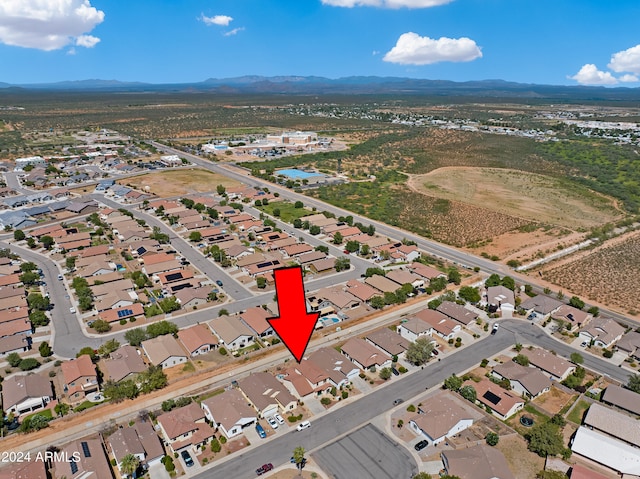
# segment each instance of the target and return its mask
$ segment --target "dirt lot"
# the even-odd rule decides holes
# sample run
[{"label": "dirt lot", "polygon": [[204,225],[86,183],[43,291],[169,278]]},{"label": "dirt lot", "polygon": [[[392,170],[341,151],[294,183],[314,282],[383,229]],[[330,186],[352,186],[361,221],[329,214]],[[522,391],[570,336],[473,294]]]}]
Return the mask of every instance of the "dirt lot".
[{"label": "dirt lot", "polygon": [[557,388],[552,386],[551,390],[538,398],[534,399],[534,403],[553,415],[557,413],[570,401],[572,397],[577,396],[569,394]]},{"label": "dirt lot", "polygon": [[221,184],[226,187],[231,187],[238,186],[240,183],[224,176],[201,169],[185,168],[142,175],[119,181],[118,183],[123,184],[130,185],[143,191],[148,186],[149,192],[161,197],[170,197],[183,195],[187,194],[209,192],[215,191],[217,185]]},{"label": "dirt lot", "polygon": [[501,438],[496,447],[504,454],[511,470],[517,479],[530,479],[535,477],[538,472],[544,469],[545,460],[527,449],[526,441],[521,437],[513,434],[512,436]]},{"label": "dirt lot", "polygon": [[587,228],[609,222],[621,216],[620,211],[616,209],[614,201],[591,191],[573,184],[568,188],[561,180],[547,176],[513,170],[493,168],[444,167],[423,175],[412,176],[408,184],[415,190],[428,195],[482,206],[490,210],[530,220],[535,222],[553,224],[571,228]]},{"label": "dirt lot", "polygon": [[591,299],[607,306],[613,307],[633,315],[640,311],[640,282],[638,282],[638,268],[640,264],[640,232],[636,232],[617,238],[599,248],[581,254],[571,260],[557,264],[543,270],[543,278],[575,294]]}]

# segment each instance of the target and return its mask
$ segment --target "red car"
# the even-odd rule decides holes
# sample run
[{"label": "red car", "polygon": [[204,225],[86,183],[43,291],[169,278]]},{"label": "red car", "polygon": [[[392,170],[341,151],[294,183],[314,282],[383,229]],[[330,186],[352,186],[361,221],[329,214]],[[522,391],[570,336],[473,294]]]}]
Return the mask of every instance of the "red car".
[{"label": "red car", "polygon": [[265,473],[270,471],[274,468],[272,463],[267,463],[269,464],[265,464],[256,470],[257,475],[259,476]]}]

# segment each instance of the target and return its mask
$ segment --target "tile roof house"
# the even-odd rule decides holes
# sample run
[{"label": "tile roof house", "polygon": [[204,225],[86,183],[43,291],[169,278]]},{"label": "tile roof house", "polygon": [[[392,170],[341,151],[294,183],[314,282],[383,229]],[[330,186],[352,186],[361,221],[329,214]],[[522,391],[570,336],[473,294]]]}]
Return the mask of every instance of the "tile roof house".
[{"label": "tile roof house", "polygon": [[527,316],[533,315],[538,319],[546,319],[553,313],[559,309],[564,304],[558,300],[545,295],[537,295],[527,299],[520,304],[519,308],[525,311]]},{"label": "tile roof house", "polygon": [[363,339],[359,338],[350,338],[341,348],[342,353],[357,366],[363,369],[368,369],[373,367],[380,368],[391,366],[391,357]]},{"label": "tile roof house", "polygon": [[202,401],[201,406],[205,413],[208,420],[212,422],[229,439],[242,433],[242,429],[257,421],[257,415],[255,410],[247,404],[247,400],[239,389],[231,389],[217,396],[212,397]]},{"label": "tile roof house", "polygon": [[28,461],[26,462],[14,462],[7,465],[3,465],[0,469],[0,479],[49,479],[47,472],[45,461]]},{"label": "tile roof house", "polygon": [[2,402],[3,408],[6,414],[12,413],[18,415],[34,411],[45,407],[54,397],[50,380],[34,373],[25,376],[19,375],[13,375],[6,378],[2,384]]},{"label": "tile roof house", "polygon": [[7,355],[13,352],[23,352],[28,351],[31,347],[32,342],[30,336],[18,335],[12,335],[10,336],[0,337],[0,355]]},{"label": "tile roof house", "polygon": [[427,439],[430,445],[436,445],[450,437],[472,426],[473,422],[473,418],[457,401],[454,397],[446,393],[443,393],[425,400],[418,408],[418,414],[411,416],[409,423],[410,426],[417,435]]},{"label": "tile roof house", "polygon": [[263,337],[274,334],[273,329],[266,319],[272,317],[270,313],[261,307],[256,306],[248,309],[239,315],[242,321],[258,335],[258,336]]},{"label": "tile roof house", "polygon": [[186,363],[188,359],[186,354],[178,342],[171,334],[163,335],[142,342],[141,347],[149,359],[152,364],[161,366],[163,369]]},{"label": "tile roof house", "polygon": [[417,262],[413,262],[409,267],[413,272],[429,280],[434,279],[440,277],[446,277],[447,275],[441,271],[421,263]]},{"label": "tile roof house", "polygon": [[420,288],[424,286],[425,282],[424,278],[414,273],[404,270],[398,269],[390,271],[386,274],[386,278],[387,278],[395,282],[400,286],[407,284],[411,284],[415,288]]},{"label": "tile roof house", "polygon": [[476,390],[477,396],[477,401],[484,406],[489,408],[493,414],[503,420],[507,419],[524,407],[524,400],[518,395],[511,391],[507,391],[488,379],[483,377],[478,383],[470,380],[464,382],[463,386],[471,386]]},{"label": "tile roof house", "polygon": [[598,403],[593,403],[588,409],[583,421],[584,425],[625,442],[633,446],[640,447],[640,428],[635,417],[630,416],[604,406]]},{"label": "tile roof house", "polygon": [[354,296],[364,302],[368,302],[373,297],[377,296],[381,296],[380,292],[371,286],[367,284],[362,283],[356,280],[350,280],[347,284],[347,291]]},{"label": "tile roof house", "polygon": [[208,304],[208,296],[212,288],[202,287],[197,288],[184,288],[177,291],[174,295],[182,307],[186,310],[191,310],[200,306]]},{"label": "tile roof house", "polygon": [[397,331],[400,336],[411,342],[415,342],[419,337],[426,336],[432,337],[431,336],[433,332],[433,328],[431,324],[416,316],[410,316],[397,327]]},{"label": "tile roof house", "polygon": [[561,381],[565,379],[569,375],[575,371],[575,365],[558,356],[555,355],[548,351],[539,348],[535,348],[530,350],[524,350],[520,353],[527,356],[531,365],[541,370],[549,375],[552,380]]},{"label": "tile roof house", "polygon": [[224,315],[212,320],[207,323],[216,336],[219,338],[221,344],[233,351],[253,344],[253,340],[254,332],[250,329],[241,321],[239,317],[232,317]]},{"label": "tile roof house", "polygon": [[486,289],[485,299],[485,303],[489,305],[490,310],[499,311],[501,312],[503,318],[511,318],[515,307],[515,299],[513,291],[501,285],[497,286],[491,286]]},{"label": "tile roof house", "polygon": [[640,359],[640,332],[633,331],[624,335],[616,344],[616,349],[623,352],[636,359]]},{"label": "tile roof house", "polygon": [[331,312],[355,308],[361,304],[360,300],[348,292],[349,291],[344,292],[340,286],[335,286],[331,287],[326,287],[319,290],[310,297],[308,299],[311,311],[322,311],[327,308],[331,308]]},{"label": "tile roof house", "polygon": [[573,437],[570,446],[572,451],[576,454],[587,458],[595,462],[605,466],[615,471],[622,477],[636,477],[640,476],[640,449],[620,440],[585,426],[580,426]]},{"label": "tile roof house", "polygon": [[505,379],[509,380],[512,389],[521,395],[525,395],[530,398],[535,398],[549,391],[553,382],[549,378],[549,377],[536,368],[525,367],[511,361],[495,366],[492,372],[492,376],[500,380]]},{"label": "tile roof house", "polygon": [[69,401],[73,404],[79,403],[85,400],[87,394],[98,390],[98,383],[97,372],[95,366],[88,355],[82,355],[79,357],[62,363],[61,370],[64,384],[63,388]]},{"label": "tile roof house", "polygon": [[391,280],[383,276],[379,275],[374,275],[368,278],[365,278],[364,282],[369,285],[383,293],[388,292],[394,292],[401,287],[398,284]]},{"label": "tile roof house", "polygon": [[259,417],[269,417],[276,413],[280,412],[284,413],[292,410],[297,407],[297,400],[282,383],[269,373],[253,373],[248,376],[238,381],[238,388],[247,399],[252,407],[257,411]]},{"label": "tile roof house", "polygon": [[602,348],[609,348],[613,346],[615,342],[621,339],[627,328],[625,328],[612,319],[608,318],[595,318],[590,323],[588,327],[582,329],[579,333],[580,338],[590,342],[593,341],[595,346]]},{"label": "tile roof house", "polygon": [[408,349],[410,342],[399,334],[390,330],[391,329],[385,327],[368,334],[364,339],[391,356],[398,356],[404,353]]},{"label": "tile roof house", "polygon": [[463,325],[466,326],[473,322],[477,319],[478,315],[473,311],[468,309],[461,305],[448,301],[443,301],[435,310],[441,313]]},{"label": "tile roof house", "polygon": [[112,479],[112,472],[107,456],[103,447],[102,440],[98,437],[88,437],[68,443],[59,449],[61,460],[53,460],[52,475],[54,479]]},{"label": "tile roof house", "polygon": [[125,456],[132,454],[137,457],[141,464],[148,466],[159,464],[165,453],[161,442],[150,421],[143,422],[138,421],[132,426],[117,429],[109,438],[107,443],[112,453],[119,471],[122,476],[122,461]]},{"label": "tile roof house", "polygon": [[609,385],[605,390],[601,400],[603,403],[616,406],[619,408],[640,416],[640,401],[638,401],[638,394],[632,391],[616,385]]},{"label": "tile roof house", "polygon": [[215,430],[205,422],[206,415],[204,411],[195,401],[184,407],[174,409],[157,417],[157,422],[166,442],[174,453],[191,448],[195,451],[198,446],[205,444],[215,435]]},{"label": "tile roof house", "polygon": [[503,454],[497,449],[487,445],[483,444],[479,445],[455,450],[448,450],[441,453],[443,464],[447,474],[451,476],[456,476],[462,479],[516,479],[512,471],[511,471]]},{"label": "tile roof house", "polygon": [[218,339],[205,324],[196,324],[196,325],[183,329],[178,332],[178,338],[188,352],[190,353],[191,357],[194,357],[201,354],[205,354],[218,347]]},{"label": "tile roof house", "polygon": [[581,327],[583,326],[593,319],[593,315],[569,305],[564,304],[551,314],[552,319],[558,319],[570,324],[572,329],[576,327]]},{"label": "tile roof house", "polygon": [[454,321],[439,311],[433,310],[427,308],[415,313],[415,317],[420,319],[431,325],[433,333],[446,340],[453,339],[455,335],[461,331],[461,326],[458,322]]},{"label": "tile roof house", "polygon": [[130,345],[124,345],[111,353],[108,359],[103,360],[103,366],[105,379],[117,382],[127,379],[133,379],[139,374],[145,371],[147,367],[137,349]]}]

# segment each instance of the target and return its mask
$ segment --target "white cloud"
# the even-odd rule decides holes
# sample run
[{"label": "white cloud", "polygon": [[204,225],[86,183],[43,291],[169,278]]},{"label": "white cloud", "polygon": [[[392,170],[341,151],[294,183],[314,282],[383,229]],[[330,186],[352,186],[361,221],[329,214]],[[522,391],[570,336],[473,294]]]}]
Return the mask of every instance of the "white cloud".
[{"label": "white cloud", "polygon": [[636,82],[640,81],[640,80],[638,77],[638,76],[630,74],[625,74],[618,78],[619,81],[622,82]]},{"label": "white cloud", "polygon": [[574,80],[581,84],[588,85],[610,85],[617,84],[618,80],[609,72],[599,71],[595,64],[585,64],[576,75],[568,77]]},{"label": "white cloud", "polygon": [[246,28],[242,27],[237,27],[239,28],[236,28],[224,33],[223,35],[226,36],[231,36],[235,35],[241,31],[242,31]]},{"label": "white cloud", "polygon": [[232,17],[224,15],[216,15],[212,17],[208,17],[203,14],[202,13],[200,19],[208,26],[214,25],[223,26],[227,26],[233,21]]},{"label": "white cloud", "polygon": [[387,8],[397,9],[398,8],[428,8],[447,4],[452,2],[454,0],[321,0],[323,4],[333,6],[350,8],[358,6],[367,6]]},{"label": "white cloud", "polygon": [[93,46],[100,40],[95,37],[84,35],[92,30],[104,20],[104,12],[97,9],[90,5],[90,0],[1,0],[0,5],[0,42],[9,45],[43,50],[48,51],[59,49],[67,45],[74,43],[79,46]]},{"label": "white cloud", "polygon": [[482,53],[480,49],[473,40],[465,37],[455,39],[444,37],[437,39],[432,39],[428,37],[422,37],[412,31],[401,35],[397,41],[396,45],[384,56],[383,60],[392,63],[418,65],[424,65],[442,62],[467,62],[482,57]]},{"label": "white cloud", "polygon": [[626,50],[618,52],[612,55],[608,68],[615,72],[631,72],[636,74],[640,74],[640,44]]},{"label": "white cloud", "polygon": [[75,44],[78,46],[81,46],[87,48],[91,48],[101,41],[100,39],[94,36],[90,35],[82,35],[78,37],[77,36]]}]

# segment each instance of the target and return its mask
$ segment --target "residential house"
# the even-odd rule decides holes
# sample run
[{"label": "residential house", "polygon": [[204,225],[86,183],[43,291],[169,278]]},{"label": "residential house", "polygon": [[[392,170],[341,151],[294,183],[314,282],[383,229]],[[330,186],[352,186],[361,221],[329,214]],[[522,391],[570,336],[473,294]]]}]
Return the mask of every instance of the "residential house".
[{"label": "residential house", "polygon": [[420,437],[426,439],[430,445],[436,445],[444,441],[447,437],[451,437],[459,433],[473,425],[473,417],[469,414],[467,410],[460,405],[457,400],[447,393],[441,393],[422,402],[418,409],[418,413],[412,416],[409,421],[410,428]]},{"label": "residential house", "polygon": [[14,413],[16,415],[27,413],[43,408],[54,398],[51,383],[49,379],[37,374],[30,374],[28,375],[13,375],[6,378],[2,384],[2,401],[3,409],[6,414]]},{"label": "residential house", "polygon": [[544,320],[550,317],[550,315],[557,311],[563,304],[562,302],[545,295],[537,295],[527,299],[520,304],[519,309],[525,312],[525,313],[529,319]]},{"label": "residential house", "polygon": [[238,381],[238,387],[249,403],[257,412],[259,417],[269,417],[276,413],[280,412],[284,413],[292,410],[297,407],[297,400],[282,383],[269,373],[262,372],[260,373],[253,373],[245,378]]},{"label": "residential house", "polygon": [[335,267],[335,258],[328,257],[321,259],[309,263],[309,268],[312,272],[317,274],[331,270]]},{"label": "residential house", "polygon": [[224,315],[208,322],[209,327],[219,339],[221,344],[233,351],[240,349],[253,344],[253,331],[246,326],[238,317],[232,317]]},{"label": "residential house", "polygon": [[107,443],[116,462],[116,466],[122,476],[122,461],[127,454],[132,454],[139,460],[141,465],[148,467],[159,463],[165,454],[163,446],[150,421],[136,421],[133,426],[123,427],[116,430],[109,438]]},{"label": "residential house", "polygon": [[575,464],[571,466],[569,475],[570,479],[609,479],[609,476],[606,476],[578,464]]},{"label": "residential house", "polygon": [[260,337],[265,337],[273,334],[274,332],[272,327],[266,319],[272,317],[270,313],[261,307],[252,307],[241,313],[240,314],[240,319]]},{"label": "residential house", "polygon": [[482,444],[466,448],[448,450],[441,452],[441,456],[446,473],[451,476],[455,476],[461,479],[516,479],[513,473],[510,469],[505,457],[497,448]]},{"label": "residential house", "polygon": [[247,401],[242,392],[237,389],[225,390],[221,395],[209,398],[202,401],[201,406],[208,420],[212,422],[229,439],[242,433],[243,429],[254,423],[257,419],[256,412],[252,407],[248,406]]},{"label": "residential house", "polygon": [[457,333],[461,332],[461,325],[438,311],[426,308],[414,314],[416,317],[424,321],[432,327],[433,334],[435,334],[446,340],[453,339]]},{"label": "residential house", "polygon": [[310,263],[326,258],[326,254],[320,251],[315,251],[315,250],[308,253],[302,254],[297,257],[297,260],[299,264],[304,266]]},{"label": "residential house", "polygon": [[26,461],[24,462],[14,462],[4,465],[0,469],[0,479],[50,479],[47,473],[46,463],[43,461]]},{"label": "residential house", "polygon": [[443,272],[419,262],[413,262],[408,268],[413,272],[418,275],[430,281],[431,280],[440,277],[446,278],[448,276]]},{"label": "residential house", "polygon": [[427,336],[431,337],[433,332],[433,328],[431,324],[415,316],[409,316],[397,327],[397,331],[400,336],[411,342],[415,342],[420,337]]},{"label": "residential house", "polygon": [[53,479],[113,479],[111,468],[100,437],[90,437],[77,440],[67,444],[60,448],[58,456],[61,460],[54,459],[51,470]]},{"label": "residential house", "polygon": [[147,367],[138,351],[135,347],[129,345],[125,345],[110,353],[109,357],[103,361],[104,376],[106,380],[117,382],[128,379],[135,379],[137,375],[145,371]]},{"label": "residential house", "polygon": [[448,301],[443,301],[435,310],[439,312],[464,326],[468,326],[470,323],[475,322],[478,316],[475,312],[456,303]]},{"label": "residential house", "polygon": [[0,357],[7,355],[13,352],[17,352],[18,353],[27,351],[31,349],[31,337],[22,335],[12,335],[10,336],[0,337]]},{"label": "residential house", "polygon": [[352,295],[364,302],[369,302],[373,297],[377,296],[381,296],[379,291],[367,284],[362,283],[356,280],[351,280],[347,282],[347,291]]},{"label": "residential house", "polygon": [[185,348],[189,353],[191,357],[207,353],[212,350],[217,348],[218,344],[218,339],[205,324],[197,324],[196,325],[183,329],[178,332],[178,338]]},{"label": "residential house", "polygon": [[528,350],[524,350],[520,353],[527,356],[532,366],[534,366],[549,375],[550,379],[557,381],[562,381],[569,375],[575,371],[575,365],[556,355],[548,351],[538,348]]},{"label": "residential house", "polygon": [[617,473],[622,477],[636,477],[640,476],[640,449],[618,439],[586,426],[580,426],[573,437],[570,446],[573,453],[587,458],[611,469]]},{"label": "residential house", "polygon": [[74,405],[84,401],[87,394],[98,391],[98,381],[96,368],[88,355],[82,355],[77,358],[62,363],[61,369],[63,380],[63,389],[70,403]]},{"label": "residential house", "polygon": [[[111,309],[104,310],[99,313],[99,318],[109,323],[112,323],[133,318],[144,315],[144,309],[141,303],[134,303],[129,300],[124,300],[123,302],[128,304]],[[106,305],[105,297],[107,299],[109,295],[103,297],[101,302]],[[119,297],[117,303],[121,301]]]},{"label": "residential house", "polygon": [[379,275],[374,275],[368,278],[365,278],[364,282],[378,290],[382,293],[388,292],[392,293],[401,287],[397,283],[383,276]]},{"label": "residential house", "polygon": [[637,359],[635,360],[640,360],[640,332],[633,331],[624,335],[616,344],[616,349],[627,354],[631,357]]},{"label": "residential house", "polygon": [[513,361],[508,362],[495,366],[492,372],[492,376],[500,380],[504,379],[509,380],[511,388],[520,395],[533,399],[549,391],[553,382],[549,378],[549,377],[536,368],[525,367],[518,364]]},{"label": "residential house", "polygon": [[190,288],[186,287],[175,292],[175,296],[178,302],[186,310],[192,310],[207,304],[209,295],[211,291],[211,288],[204,287]]},{"label": "residential house", "polygon": [[365,340],[377,347],[392,357],[401,355],[408,349],[410,342],[399,334],[390,330],[391,329],[385,327],[368,334],[365,338]]},{"label": "residential house", "polygon": [[140,345],[152,364],[161,366],[163,369],[186,363],[188,359],[184,351],[180,346],[177,340],[171,335],[163,335],[144,341]]},{"label": "residential house", "polygon": [[171,449],[175,453],[191,448],[193,452],[200,446],[205,444],[214,437],[215,433],[214,429],[206,423],[206,416],[204,411],[195,401],[184,407],[174,409],[157,417],[157,421],[166,443]]},{"label": "residential house", "polygon": [[551,314],[551,318],[563,321],[571,325],[571,330],[577,327],[579,328],[585,325],[594,318],[591,313],[581,310],[569,305],[564,304]]},{"label": "residential house", "polygon": [[638,394],[632,391],[616,385],[609,385],[605,390],[601,400],[603,403],[615,406],[638,416],[640,416],[640,401],[638,401]]},{"label": "residential house", "polygon": [[389,271],[385,277],[395,282],[399,285],[398,287],[402,286],[405,284],[411,284],[415,288],[422,288],[425,284],[425,280],[420,276],[412,272],[400,269],[395,270]]},{"label": "residential house", "polygon": [[515,306],[515,299],[513,291],[501,285],[496,286],[491,286],[487,288],[484,300],[489,307],[489,311],[492,312],[500,311],[503,318],[508,318],[512,317]]},{"label": "residential house", "polygon": [[363,339],[359,338],[350,338],[341,348],[342,353],[355,364],[362,369],[378,368],[382,368],[391,366],[391,357]]},{"label": "residential house", "polygon": [[602,348],[611,348],[622,336],[625,333],[626,329],[611,318],[595,318],[590,323],[588,327],[584,328],[579,332],[579,336],[585,341],[592,342],[596,346]]},{"label": "residential house", "polygon": [[337,286],[320,289],[312,296],[307,299],[311,312],[319,312],[321,316],[327,314],[342,310],[353,309],[361,304],[360,300],[348,292],[343,291],[341,287]]},{"label": "residential house", "polygon": [[486,378],[482,378],[478,383],[469,380],[464,382],[463,386],[471,386],[475,389],[477,396],[477,401],[490,410],[492,414],[503,420],[507,419],[524,407],[524,400],[513,391],[508,391]]},{"label": "residential house", "polygon": [[589,406],[583,421],[583,424],[591,429],[596,430],[626,443],[632,446],[640,447],[640,427],[638,427],[637,419],[628,415],[604,406],[598,403],[594,403]]}]

